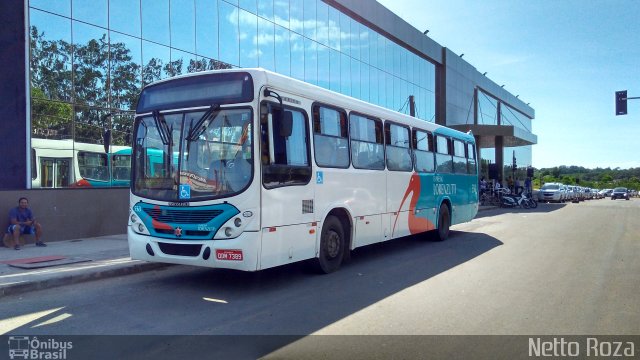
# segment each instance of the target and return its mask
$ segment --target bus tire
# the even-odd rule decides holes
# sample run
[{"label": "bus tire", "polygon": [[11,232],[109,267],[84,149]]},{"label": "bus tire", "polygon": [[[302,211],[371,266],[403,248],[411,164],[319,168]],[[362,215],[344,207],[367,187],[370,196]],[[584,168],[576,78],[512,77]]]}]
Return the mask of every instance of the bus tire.
[{"label": "bus tire", "polygon": [[440,207],[438,215],[438,226],[435,232],[433,237],[435,241],[443,241],[447,239],[449,235],[451,220],[449,209],[447,205],[443,203]]},{"label": "bus tire", "polygon": [[321,273],[326,274],[334,272],[339,269],[342,263],[344,256],[345,243],[346,239],[344,235],[342,224],[338,218],[334,216],[328,216],[325,221],[322,230],[318,258],[316,258],[316,270]]}]

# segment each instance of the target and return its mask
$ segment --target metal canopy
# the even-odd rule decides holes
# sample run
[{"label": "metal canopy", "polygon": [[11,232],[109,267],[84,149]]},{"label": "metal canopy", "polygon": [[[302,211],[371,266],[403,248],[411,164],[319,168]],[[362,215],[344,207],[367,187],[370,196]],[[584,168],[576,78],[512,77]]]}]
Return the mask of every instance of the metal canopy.
[{"label": "metal canopy", "polygon": [[450,125],[449,127],[459,131],[466,132],[470,130],[474,136],[479,137],[478,148],[495,148],[495,137],[500,135],[503,139],[503,147],[516,147],[537,144],[537,135],[511,125],[484,125],[462,124],[460,125]]}]

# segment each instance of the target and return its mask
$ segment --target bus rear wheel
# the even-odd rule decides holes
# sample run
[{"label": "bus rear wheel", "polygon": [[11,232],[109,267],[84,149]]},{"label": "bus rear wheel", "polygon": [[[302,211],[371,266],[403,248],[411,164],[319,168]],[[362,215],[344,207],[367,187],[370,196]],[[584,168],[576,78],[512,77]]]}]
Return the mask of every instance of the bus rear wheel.
[{"label": "bus rear wheel", "polygon": [[334,272],[340,268],[344,257],[345,239],[343,228],[339,219],[334,216],[328,216],[322,228],[319,253],[316,262],[316,269],[321,273],[327,274]]},{"label": "bus rear wheel", "polygon": [[435,241],[443,241],[447,239],[449,235],[450,229],[451,220],[450,216],[449,207],[445,204],[441,204],[438,217],[438,226],[433,237]]}]

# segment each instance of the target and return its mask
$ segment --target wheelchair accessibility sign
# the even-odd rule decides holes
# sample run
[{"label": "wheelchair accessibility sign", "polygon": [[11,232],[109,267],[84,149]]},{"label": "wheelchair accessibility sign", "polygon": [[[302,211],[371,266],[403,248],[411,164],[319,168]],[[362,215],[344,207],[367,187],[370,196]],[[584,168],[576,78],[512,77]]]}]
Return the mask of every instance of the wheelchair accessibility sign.
[{"label": "wheelchair accessibility sign", "polygon": [[182,199],[190,199],[190,185],[180,185],[179,190],[179,198]]},{"label": "wheelchair accessibility sign", "polygon": [[317,171],[316,174],[316,183],[319,184],[323,184],[323,172],[321,171]]}]

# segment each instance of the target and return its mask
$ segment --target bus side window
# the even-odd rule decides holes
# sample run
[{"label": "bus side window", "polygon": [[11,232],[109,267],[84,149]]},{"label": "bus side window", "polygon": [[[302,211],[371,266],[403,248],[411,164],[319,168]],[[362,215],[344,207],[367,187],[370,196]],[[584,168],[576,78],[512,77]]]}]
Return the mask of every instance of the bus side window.
[{"label": "bus side window", "polygon": [[474,144],[470,143],[467,143],[467,173],[470,174],[475,174],[477,173],[476,162],[476,153]]},{"label": "bus side window", "polygon": [[453,160],[451,152],[451,140],[445,136],[435,135],[436,149],[436,171],[440,173],[453,173]]},{"label": "bus side window", "polygon": [[467,169],[467,165],[466,152],[465,143],[459,140],[453,140],[454,169],[454,172],[458,174],[465,174],[469,171]]},{"label": "bus side window", "polygon": [[326,167],[347,168],[349,165],[349,148],[346,115],[344,111],[319,105],[314,105],[313,111],[314,147],[315,161],[318,166]]},{"label": "bus side window", "polygon": [[384,159],[384,138],[382,124],[381,120],[358,115],[353,113],[349,114],[351,146],[353,164],[354,168],[382,170],[385,168]]},{"label": "bus side window", "polygon": [[410,135],[409,128],[387,122],[385,124],[385,133],[387,164],[387,169],[394,171],[410,171],[413,169],[412,158],[410,148]]},{"label": "bus side window", "polygon": [[433,149],[433,138],[432,134],[424,131],[414,130],[413,133],[413,146],[415,158],[415,170],[418,172],[435,172],[435,163]]}]

